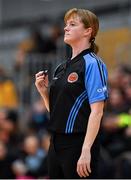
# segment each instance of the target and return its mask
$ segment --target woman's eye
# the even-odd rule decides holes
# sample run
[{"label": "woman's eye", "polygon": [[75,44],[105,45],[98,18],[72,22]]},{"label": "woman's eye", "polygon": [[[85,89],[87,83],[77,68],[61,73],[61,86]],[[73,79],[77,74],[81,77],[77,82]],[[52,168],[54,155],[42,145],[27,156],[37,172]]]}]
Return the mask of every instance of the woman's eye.
[{"label": "woman's eye", "polygon": [[73,23],[68,23],[70,24],[65,24],[65,28],[71,26],[75,26],[77,24]]}]

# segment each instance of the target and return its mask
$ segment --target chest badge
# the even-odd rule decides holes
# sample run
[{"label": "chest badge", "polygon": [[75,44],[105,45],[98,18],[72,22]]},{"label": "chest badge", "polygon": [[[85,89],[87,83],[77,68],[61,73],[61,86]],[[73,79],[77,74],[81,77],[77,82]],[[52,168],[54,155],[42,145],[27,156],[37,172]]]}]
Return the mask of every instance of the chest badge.
[{"label": "chest badge", "polygon": [[73,73],[69,74],[68,79],[67,78],[68,82],[73,83],[77,81],[78,79],[78,74],[75,72],[71,72]]}]

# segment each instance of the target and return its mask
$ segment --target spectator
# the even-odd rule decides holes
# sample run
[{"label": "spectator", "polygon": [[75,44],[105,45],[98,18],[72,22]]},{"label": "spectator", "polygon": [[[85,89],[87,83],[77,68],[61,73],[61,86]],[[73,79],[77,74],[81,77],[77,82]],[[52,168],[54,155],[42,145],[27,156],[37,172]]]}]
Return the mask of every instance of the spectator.
[{"label": "spectator", "polygon": [[11,158],[8,154],[8,151],[5,144],[1,141],[0,142],[0,179],[14,179],[15,177],[14,173],[13,172],[11,167],[13,162],[12,156]]},{"label": "spectator", "polygon": [[40,149],[40,145],[39,140],[35,135],[28,135],[30,136],[26,136],[24,140],[23,149],[23,153],[21,157],[21,160],[25,163],[25,167],[26,166],[28,171],[27,171],[26,175],[30,176],[34,178],[38,178],[40,173],[39,170],[40,167],[45,156],[45,155],[44,151]]},{"label": "spectator", "polygon": [[15,179],[19,180],[22,179],[22,180],[27,179],[32,179],[33,180],[34,178],[30,176],[28,176],[26,175],[27,171],[27,168],[23,161],[19,160],[17,160],[12,163],[12,168],[15,175]]},{"label": "spectator", "polygon": [[0,68],[0,107],[3,108],[1,107],[12,108],[17,109],[18,105],[18,97],[16,87],[12,79],[9,77],[8,76],[4,69],[1,66]]},{"label": "spectator", "polygon": [[30,113],[31,115],[29,123],[29,129],[32,131],[34,131],[34,133],[41,133],[39,132],[48,128],[49,117],[48,117],[49,115],[47,111],[44,103],[41,98],[39,99],[34,103]]}]

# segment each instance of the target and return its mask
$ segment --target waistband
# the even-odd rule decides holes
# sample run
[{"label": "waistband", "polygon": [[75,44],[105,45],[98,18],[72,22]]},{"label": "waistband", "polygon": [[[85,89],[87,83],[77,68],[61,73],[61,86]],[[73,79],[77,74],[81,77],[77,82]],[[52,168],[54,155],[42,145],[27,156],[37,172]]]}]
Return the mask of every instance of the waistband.
[{"label": "waistband", "polygon": [[83,142],[84,142],[85,134],[81,133],[71,134],[66,134],[56,133],[52,133],[51,136],[51,143],[52,143],[56,146],[62,147],[71,146],[82,146]]}]

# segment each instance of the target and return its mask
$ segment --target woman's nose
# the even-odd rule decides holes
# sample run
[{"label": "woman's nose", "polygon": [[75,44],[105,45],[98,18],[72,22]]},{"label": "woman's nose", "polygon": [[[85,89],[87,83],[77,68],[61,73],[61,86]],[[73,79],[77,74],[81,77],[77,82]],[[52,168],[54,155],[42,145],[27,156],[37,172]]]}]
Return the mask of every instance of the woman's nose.
[{"label": "woman's nose", "polygon": [[65,26],[64,29],[64,31],[69,31],[69,26]]}]

